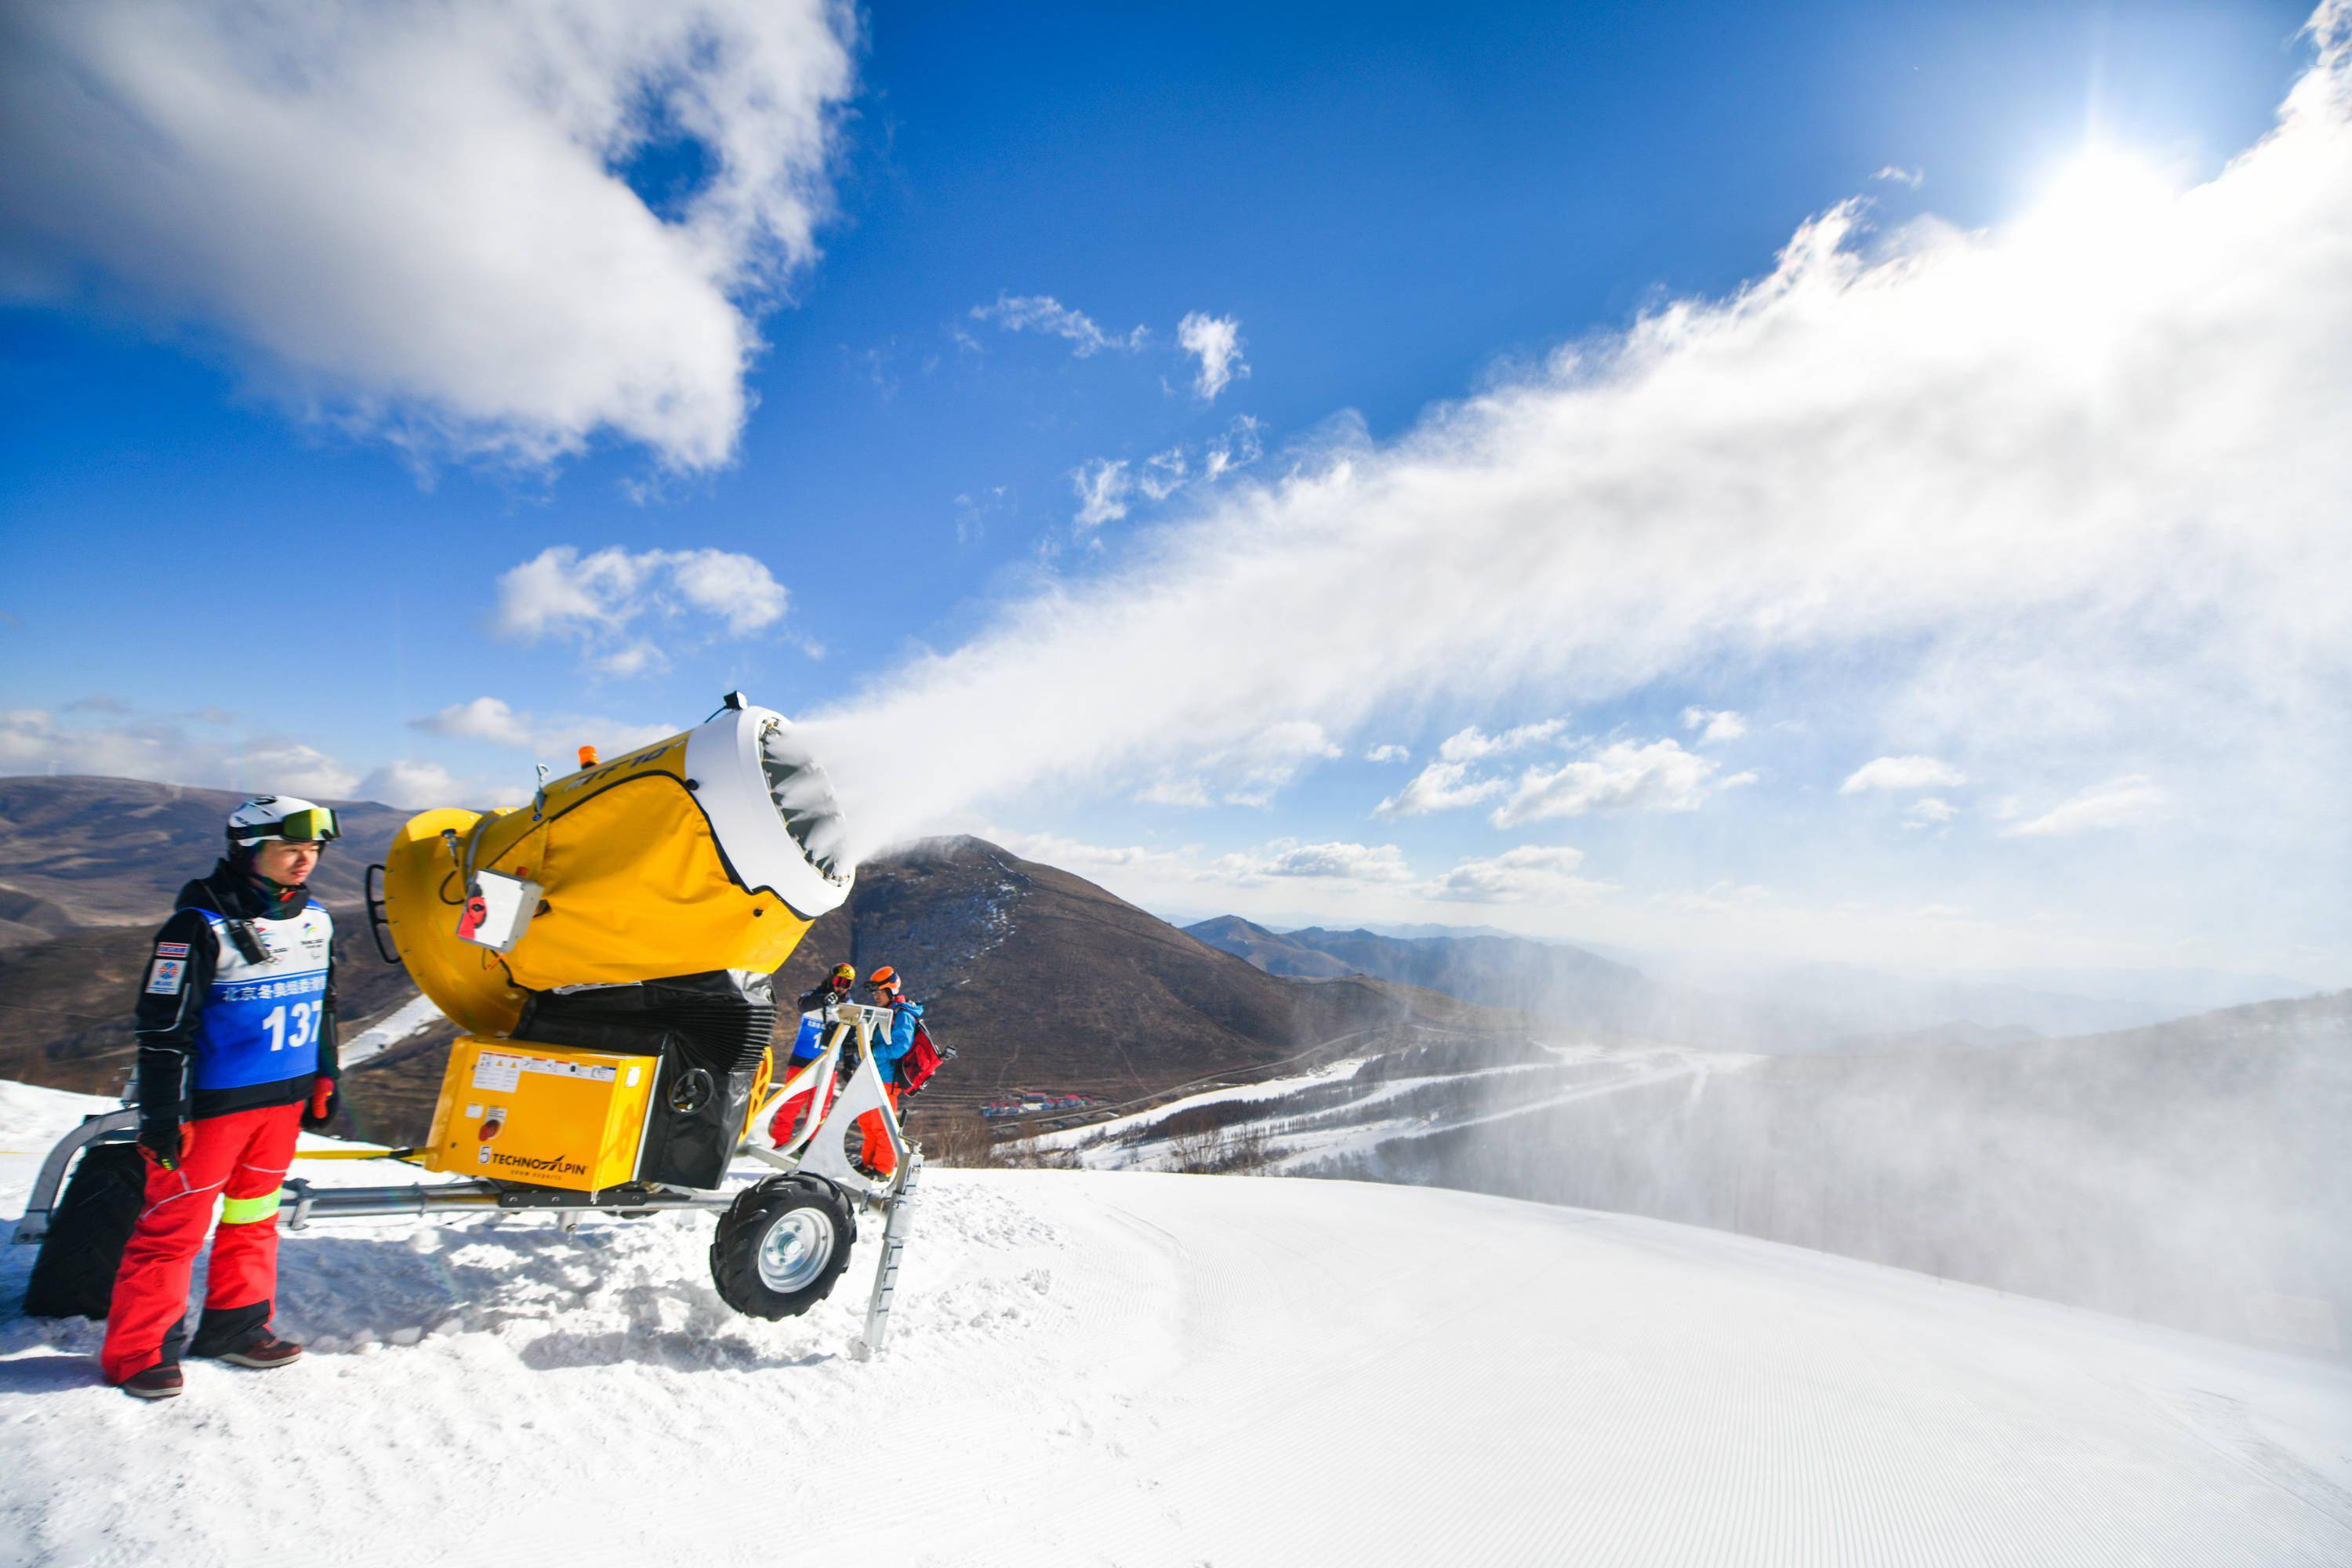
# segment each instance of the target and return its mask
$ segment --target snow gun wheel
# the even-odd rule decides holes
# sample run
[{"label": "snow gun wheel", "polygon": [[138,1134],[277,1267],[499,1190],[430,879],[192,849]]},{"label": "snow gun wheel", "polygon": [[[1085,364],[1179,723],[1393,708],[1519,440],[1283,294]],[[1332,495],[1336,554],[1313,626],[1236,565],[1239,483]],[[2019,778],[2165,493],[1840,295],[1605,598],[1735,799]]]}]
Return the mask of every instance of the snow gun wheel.
[{"label": "snow gun wheel", "polygon": [[856,1237],[856,1219],[846,1196],[834,1184],[808,1175],[772,1177],[741,1194],[720,1219],[709,1251],[712,1278],[722,1300],[740,1313],[771,1321],[799,1315],[826,1297],[846,1266]]}]

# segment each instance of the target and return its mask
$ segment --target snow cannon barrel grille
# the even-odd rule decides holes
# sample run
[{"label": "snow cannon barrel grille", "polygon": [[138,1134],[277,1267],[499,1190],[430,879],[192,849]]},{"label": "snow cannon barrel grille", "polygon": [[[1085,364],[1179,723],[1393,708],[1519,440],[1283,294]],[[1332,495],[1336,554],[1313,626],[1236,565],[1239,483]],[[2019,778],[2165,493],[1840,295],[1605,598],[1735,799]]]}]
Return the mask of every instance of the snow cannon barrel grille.
[{"label": "snow cannon barrel grille", "polygon": [[762,708],[730,708],[701,726],[546,784],[530,806],[482,814],[449,807],[423,812],[405,824],[386,858],[383,902],[388,926],[413,978],[442,1011],[473,1035],[511,1037],[534,996],[569,987],[625,985],[722,971],[771,973],[784,962],[813,922],[845,900],[854,879],[838,807],[827,779],[782,716]]}]

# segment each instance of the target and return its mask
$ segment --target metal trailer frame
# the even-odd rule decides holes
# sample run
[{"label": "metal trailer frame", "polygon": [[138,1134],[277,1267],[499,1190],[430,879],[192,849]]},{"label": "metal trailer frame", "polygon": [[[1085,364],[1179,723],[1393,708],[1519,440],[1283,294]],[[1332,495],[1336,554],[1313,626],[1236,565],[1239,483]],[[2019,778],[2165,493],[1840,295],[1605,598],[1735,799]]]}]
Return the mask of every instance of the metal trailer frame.
[{"label": "metal trailer frame", "polygon": [[[841,1190],[856,1205],[881,1210],[886,1217],[883,1242],[860,1336],[851,1346],[856,1359],[868,1360],[885,1347],[904,1248],[911,1236],[914,1203],[924,1159],[919,1147],[906,1138],[871,1050],[876,1029],[890,1010],[845,1002],[824,1010],[828,1031],[821,1055],[771,1089],[754,1109],[739,1152],[783,1172],[816,1176]],[[299,1232],[315,1220],[488,1212],[551,1211],[558,1215],[560,1231],[570,1233],[586,1212],[629,1219],[668,1209],[724,1212],[746,1188],[739,1184],[707,1190],[634,1183],[596,1192],[582,1192],[487,1179],[375,1187],[318,1186],[301,1178],[289,1178],[280,1193],[280,1219],[286,1229]],[[128,1108],[90,1116],[56,1144],[46,1158],[10,1239],[13,1245],[37,1245],[46,1239],[74,1156],[89,1147],[133,1141],[140,1113]],[[898,1164],[891,1178],[871,1178],[851,1164],[845,1148],[846,1132],[858,1116],[878,1110]],[[809,1123],[780,1148],[769,1138],[767,1123],[784,1097],[813,1089]],[[845,1050],[854,1041],[860,1058],[828,1109]]]}]

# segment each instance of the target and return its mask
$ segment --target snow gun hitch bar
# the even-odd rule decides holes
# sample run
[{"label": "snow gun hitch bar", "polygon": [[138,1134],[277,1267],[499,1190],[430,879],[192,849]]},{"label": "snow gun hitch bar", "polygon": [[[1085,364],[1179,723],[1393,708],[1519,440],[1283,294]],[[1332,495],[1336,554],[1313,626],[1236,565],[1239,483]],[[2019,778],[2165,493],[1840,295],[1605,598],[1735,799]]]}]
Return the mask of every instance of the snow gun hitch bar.
[{"label": "snow gun hitch bar", "polygon": [[[799,1315],[828,1295],[849,1261],[858,1206],[881,1209],[885,1234],[861,1333],[851,1352],[866,1360],[884,1349],[924,1157],[906,1138],[875,1065],[872,1033],[887,1022],[887,1010],[844,1003],[826,1009],[824,1049],[771,1089],[752,1110],[736,1152],[780,1173],[707,1191],[637,1182],[583,1192],[488,1178],[390,1186],[322,1186],[299,1178],[288,1181],[280,1193],[280,1220],[292,1232],[329,1219],[543,1210],[559,1215],[559,1231],[569,1233],[587,1212],[629,1219],[670,1210],[709,1210],[721,1215],[709,1255],[714,1282],[730,1307],[770,1320]],[[127,1109],[89,1117],[47,1155],[12,1237],[16,1246],[46,1242],[74,1158],[88,1148],[134,1141],[138,1112]],[[879,1178],[850,1163],[844,1142],[857,1117],[877,1110],[898,1163],[892,1175]],[[768,1122],[783,1100],[806,1092],[810,1112],[780,1146],[768,1137]],[[839,1064],[854,1041],[856,1065],[843,1080]]]}]

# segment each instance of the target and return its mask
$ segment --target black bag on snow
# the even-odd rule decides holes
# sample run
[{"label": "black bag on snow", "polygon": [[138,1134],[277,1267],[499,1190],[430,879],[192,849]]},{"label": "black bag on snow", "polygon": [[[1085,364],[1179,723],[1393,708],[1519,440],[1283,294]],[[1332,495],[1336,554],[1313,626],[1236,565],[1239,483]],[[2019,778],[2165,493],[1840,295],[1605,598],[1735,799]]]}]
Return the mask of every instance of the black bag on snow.
[{"label": "black bag on snow", "polygon": [[29,1278],[23,1305],[26,1315],[37,1317],[83,1316],[101,1321],[107,1316],[121,1258],[142,1206],[147,1167],[135,1143],[114,1142],[84,1150],[53,1214]]}]

